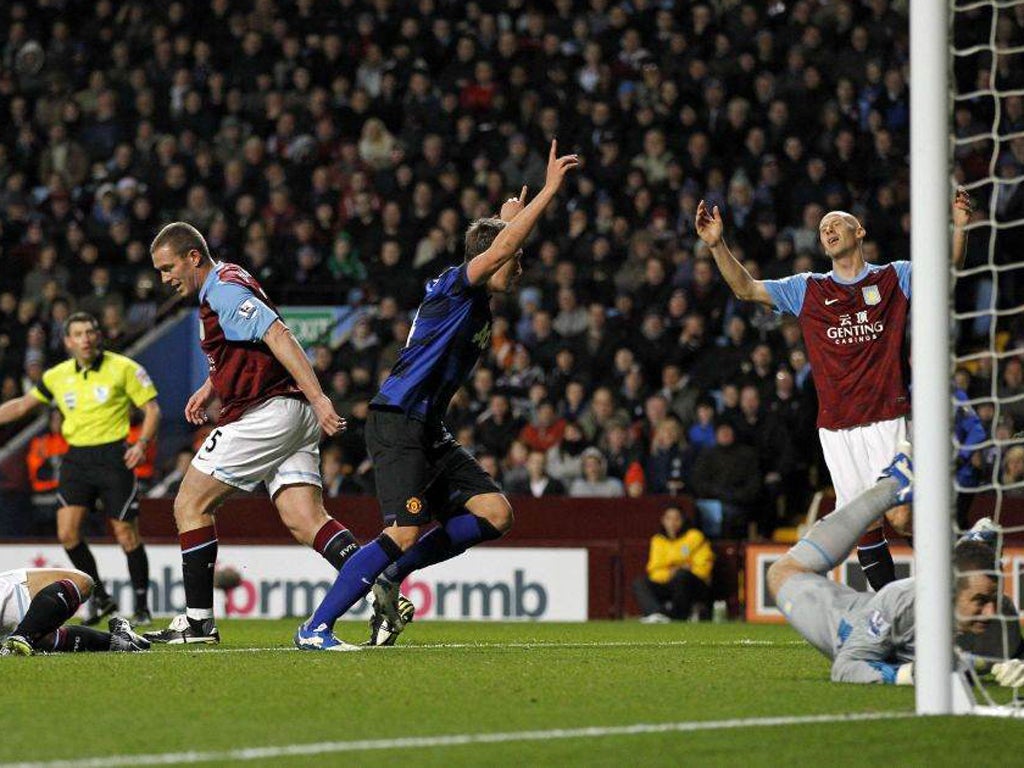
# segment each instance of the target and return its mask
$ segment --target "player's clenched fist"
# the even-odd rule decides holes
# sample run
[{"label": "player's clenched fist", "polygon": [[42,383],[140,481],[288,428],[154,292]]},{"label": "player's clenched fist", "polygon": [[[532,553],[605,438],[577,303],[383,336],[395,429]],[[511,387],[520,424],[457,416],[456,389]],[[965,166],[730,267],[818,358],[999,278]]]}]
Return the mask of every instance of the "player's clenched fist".
[{"label": "player's clenched fist", "polygon": [[319,425],[326,435],[332,436],[344,430],[347,426],[344,418],[337,414],[332,402],[328,396],[323,394],[312,404],[318,420]]},{"label": "player's clenched fist", "polygon": [[705,201],[701,200],[698,204],[695,225],[697,233],[701,240],[710,247],[714,247],[721,242],[723,235],[723,221],[718,206],[709,211]]}]

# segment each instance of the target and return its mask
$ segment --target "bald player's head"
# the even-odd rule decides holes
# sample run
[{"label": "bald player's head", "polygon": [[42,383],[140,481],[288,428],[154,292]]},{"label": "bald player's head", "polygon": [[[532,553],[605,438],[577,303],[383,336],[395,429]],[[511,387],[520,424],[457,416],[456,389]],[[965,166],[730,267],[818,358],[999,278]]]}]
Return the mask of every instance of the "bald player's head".
[{"label": "bald player's head", "polygon": [[835,260],[852,254],[858,251],[865,236],[866,232],[857,218],[846,211],[836,210],[830,212],[823,216],[819,224],[819,237],[823,250],[830,259]]}]

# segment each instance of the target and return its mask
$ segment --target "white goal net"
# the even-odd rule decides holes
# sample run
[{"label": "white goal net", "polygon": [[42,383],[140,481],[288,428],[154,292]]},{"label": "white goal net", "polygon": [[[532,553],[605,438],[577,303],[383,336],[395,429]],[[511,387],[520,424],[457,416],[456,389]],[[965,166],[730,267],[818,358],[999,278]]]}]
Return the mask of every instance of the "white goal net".
[{"label": "white goal net", "polygon": [[[994,573],[1004,598],[982,635],[965,644],[978,659],[978,666],[1022,653],[1018,613],[1024,600],[1024,0],[955,1],[951,3],[949,88],[951,92],[953,171],[956,182],[967,189],[974,203],[964,264],[955,270],[951,301],[954,324],[951,340],[954,408],[954,475],[955,539],[981,538],[994,545],[999,555]],[[986,714],[1021,714],[1019,691],[994,687],[984,676],[968,675],[972,696],[961,700],[958,710]],[[965,621],[965,605],[954,605],[954,621]],[[967,577],[954,569],[954,581]]]}]

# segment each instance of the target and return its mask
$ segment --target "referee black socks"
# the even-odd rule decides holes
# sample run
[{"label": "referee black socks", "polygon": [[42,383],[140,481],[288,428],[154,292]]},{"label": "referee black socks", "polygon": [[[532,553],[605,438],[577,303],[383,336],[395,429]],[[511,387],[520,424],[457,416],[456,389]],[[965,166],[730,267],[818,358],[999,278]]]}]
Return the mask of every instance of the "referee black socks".
[{"label": "referee black socks", "polygon": [[101,600],[110,598],[100,578],[94,557],[85,541],[81,541],[74,548],[66,548],[65,550],[74,567],[90,576],[94,581],[93,595]]},{"label": "referee black socks", "polygon": [[140,544],[136,549],[126,553],[127,564],[134,595],[134,610],[137,614],[148,609],[149,573],[148,557],[144,545]]}]

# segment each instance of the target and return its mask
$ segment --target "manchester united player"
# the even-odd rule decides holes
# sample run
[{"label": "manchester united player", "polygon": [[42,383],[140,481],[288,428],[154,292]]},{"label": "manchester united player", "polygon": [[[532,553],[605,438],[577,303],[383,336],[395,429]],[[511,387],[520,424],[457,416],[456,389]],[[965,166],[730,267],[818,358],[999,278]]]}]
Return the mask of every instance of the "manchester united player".
[{"label": "manchester united player", "polygon": [[[906,417],[910,410],[909,371],[904,341],[911,294],[911,262],[899,261],[881,266],[866,263],[861,245],[867,233],[855,216],[842,211],[830,211],[819,224],[820,242],[834,269],[825,274],[800,273],[781,280],[756,281],[735,258],[723,239],[723,222],[717,205],[711,211],[703,201],[699,202],[695,225],[732,292],[741,300],[755,301],[798,317],[819,397],[818,427],[824,455],[833,480],[837,507],[842,507],[873,484],[906,437]],[[880,522],[867,531],[858,544],[858,556],[870,584],[876,591],[896,578],[894,565]],[[954,263],[961,263],[967,238],[964,229],[971,201],[961,188],[954,203]]]},{"label": "manchester united player", "polygon": [[[456,390],[466,382],[491,337],[491,294],[513,292],[521,272],[521,247],[561,187],[567,172],[579,164],[577,155],[557,156],[557,142],[551,142],[544,188],[529,204],[525,204],[526,189],[503,205],[499,219],[477,219],[466,231],[466,258],[463,264],[445,269],[436,279],[429,281],[406,344],[389,376],[372,401],[366,429],[367,446],[378,477],[377,492],[386,527],[376,540],[363,546],[346,564],[313,616],[297,630],[293,641],[299,649],[322,651],[349,650],[333,633],[334,622],[374,587],[376,619],[388,620],[393,637],[402,627],[394,599],[398,586],[408,573],[451,558],[478,544],[501,537],[512,525],[512,507],[482,467],[453,437],[443,420]],[[441,523],[420,537],[421,530],[435,519]],[[378,640],[378,626],[374,626],[370,644],[387,644]],[[374,583],[383,574],[387,584]]]},{"label": "manchester united player", "polygon": [[163,227],[152,243],[150,255],[163,281],[184,297],[199,295],[200,342],[209,364],[210,376],[185,404],[185,419],[194,424],[203,424],[206,406],[215,395],[223,404],[218,424],[194,457],[173,504],[182,553],[187,612],[174,620],[168,629],[146,635],[150,640],[175,644],[220,642],[213,615],[213,567],[218,553],[214,513],[220,503],[237,490],[253,491],[262,481],[285,524],[299,542],[314,548],[337,569],[358,549],[353,534],[327,514],[322,501],[318,443],[322,432],[332,436],[345,428],[345,423],[323,391],[304,352],[258,283],[244,269],[231,263],[214,263],[202,234],[188,223],[176,222]]}]

